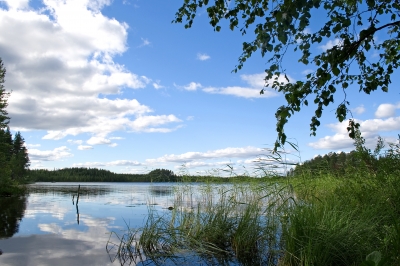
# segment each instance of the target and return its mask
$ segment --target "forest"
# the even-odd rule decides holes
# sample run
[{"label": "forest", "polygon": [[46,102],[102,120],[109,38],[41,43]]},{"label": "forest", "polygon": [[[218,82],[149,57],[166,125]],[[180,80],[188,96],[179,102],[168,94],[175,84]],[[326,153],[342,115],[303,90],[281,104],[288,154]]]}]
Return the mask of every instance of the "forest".
[{"label": "forest", "polygon": [[24,189],[18,184],[25,182],[27,172],[30,162],[27,150],[25,146],[24,139],[18,130],[15,134],[14,138],[13,138],[8,125],[10,120],[6,108],[8,105],[8,98],[10,94],[6,92],[4,86],[6,70],[0,57],[0,195],[8,195],[16,193],[21,193]]},{"label": "forest", "polygon": [[114,173],[108,170],[93,168],[64,168],[62,169],[53,170],[39,169],[29,170],[29,180],[32,182],[177,182],[180,178],[175,175],[173,171],[165,169],[155,169],[146,174],[126,174]]},{"label": "forest", "polygon": [[379,137],[374,150],[367,149],[365,146],[365,139],[361,137],[361,133],[357,130],[357,135],[354,143],[355,149],[348,153],[342,152],[339,153],[331,152],[322,156],[320,155],[297,165],[296,167],[289,171],[288,175],[293,176],[298,176],[308,171],[310,174],[327,175],[339,178],[346,176],[350,176],[352,173],[359,172],[361,168],[367,174],[379,175],[388,172],[394,173],[400,170],[400,133],[398,136],[398,143],[387,143],[388,146],[386,150],[385,142],[383,138]]}]

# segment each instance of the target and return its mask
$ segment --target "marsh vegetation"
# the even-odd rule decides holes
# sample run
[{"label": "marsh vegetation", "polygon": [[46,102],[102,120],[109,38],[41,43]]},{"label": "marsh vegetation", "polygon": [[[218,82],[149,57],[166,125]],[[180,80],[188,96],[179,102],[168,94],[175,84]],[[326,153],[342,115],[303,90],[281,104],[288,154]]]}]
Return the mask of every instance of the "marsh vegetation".
[{"label": "marsh vegetation", "polygon": [[[138,262],[161,265],[166,264],[197,263],[209,265],[400,265],[400,144],[389,144],[389,149],[383,151],[384,145],[381,138],[378,142],[377,148],[372,152],[364,147],[364,142],[359,134],[355,149],[347,163],[342,164],[339,172],[332,172],[328,162],[323,162],[327,167],[322,167],[321,160],[317,158],[319,167],[305,167],[315,164],[313,160],[298,166],[287,176],[270,176],[268,180],[263,179],[216,186],[212,183],[206,183],[193,189],[191,185],[176,186],[174,204],[169,212],[155,210],[149,207],[149,214],[143,227],[133,228],[122,234],[113,233],[119,241],[108,241],[107,249],[112,259],[120,262],[121,265]],[[284,161],[278,161],[279,165],[285,165]]]}]

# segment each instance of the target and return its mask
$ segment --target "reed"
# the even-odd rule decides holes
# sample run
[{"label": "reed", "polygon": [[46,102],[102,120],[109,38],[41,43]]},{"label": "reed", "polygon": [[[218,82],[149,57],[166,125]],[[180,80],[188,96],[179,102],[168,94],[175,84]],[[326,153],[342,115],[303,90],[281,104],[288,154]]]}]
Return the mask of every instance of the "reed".
[{"label": "reed", "polygon": [[[277,219],[273,215],[279,214],[278,201],[282,205],[287,205],[288,201],[283,199],[288,198],[289,194],[287,190],[281,188],[277,190],[274,186],[255,187],[248,184],[229,185],[217,186],[203,185],[194,196],[192,190],[185,186],[182,191],[175,191],[179,200],[175,202],[174,209],[168,212],[159,212],[149,209],[149,215],[143,228],[130,230],[121,238],[117,256],[126,257],[129,251],[135,251],[127,257],[137,258],[141,256],[153,261],[168,260],[176,258],[200,258],[205,261],[215,260],[219,263],[237,262],[246,265],[262,265],[271,260],[276,260],[279,254],[276,250],[276,245],[272,244],[271,237],[277,235],[280,228],[276,223]],[[131,248],[132,242],[136,248]],[[192,201],[189,206],[189,197]]]}]

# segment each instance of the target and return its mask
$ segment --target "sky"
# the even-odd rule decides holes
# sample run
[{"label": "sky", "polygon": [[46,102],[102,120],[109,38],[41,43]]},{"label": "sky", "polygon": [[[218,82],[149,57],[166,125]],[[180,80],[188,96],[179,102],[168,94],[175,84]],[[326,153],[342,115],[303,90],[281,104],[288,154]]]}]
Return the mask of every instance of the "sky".
[{"label": "sky", "polygon": [[[242,52],[242,42],[254,40],[252,32],[243,37],[238,29],[231,31],[224,21],[220,32],[215,32],[210,24],[205,9],[200,9],[191,29],[185,29],[183,24],[171,23],[183,1],[136,0],[4,0],[0,2],[0,55],[7,70],[5,89],[11,92],[8,108],[11,132],[20,131],[25,140],[31,163],[30,169],[56,169],[70,167],[96,167],[119,173],[145,173],[157,168],[166,168],[178,173],[184,170],[192,174],[216,173],[229,165],[237,173],[246,172],[252,174],[257,166],[257,160],[265,157],[277,138],[275,113],[278,107],[285,104],[284,96],[268,88],[263,95],[258,94],[265,84],[264,77],[268,57],[262,57],[259,51],[255,52],[240,71],[232,73]],[[319,154],[353,150],[353,143],[346,131],[348,121],[339,124],[335,116],[336,107],[345,97],[343,92],[336,92],[334,104],[325,108],[316,136],[310,136],[310,124],[314,106],[304,107],[291,118],[285,129],[290,141],[298,144],[299,153],[287,146],[287,151],[293,154],[291,160],[308,160]],[[400,131],[400,118],[399,71],[395,70],[389,92],[376,91],[368,95],[359,91],[357,86],[351,86],[345,91],[353,116],[360,124],[367,146],[373,149],[379,135],[389,142],[395,142]],[[316,69],[311,65],[307,66],[297,63],[300,55],[288,50],[284,61],[287,75],[293,81],[305,79],[305,75]],[[341,41],[333,37],[312,48],[316,55]],[[324,17],[315,13],[307,31],[317,31]],[[376,42],[385,38],[384,33],[377,33]],[[367,55],[372,59],[378,55],[372,52]]]}]

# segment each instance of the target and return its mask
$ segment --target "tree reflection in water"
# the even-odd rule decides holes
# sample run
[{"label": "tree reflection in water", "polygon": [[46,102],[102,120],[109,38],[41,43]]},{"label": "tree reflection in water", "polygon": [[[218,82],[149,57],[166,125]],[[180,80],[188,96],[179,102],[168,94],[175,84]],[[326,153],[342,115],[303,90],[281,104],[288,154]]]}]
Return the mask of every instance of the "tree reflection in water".
[{"label": "tree reflection in water", "polygon": [[27,200],[26,196],[22,196],[18,197],[0,197],[0,238],[9,238],[19,231],[19,224],[23,217],[25,212]]}]

